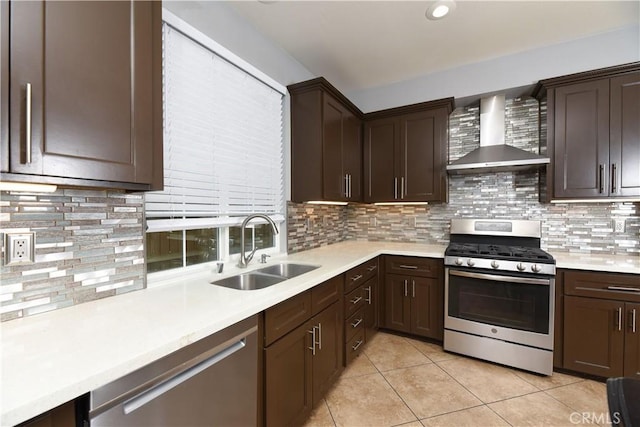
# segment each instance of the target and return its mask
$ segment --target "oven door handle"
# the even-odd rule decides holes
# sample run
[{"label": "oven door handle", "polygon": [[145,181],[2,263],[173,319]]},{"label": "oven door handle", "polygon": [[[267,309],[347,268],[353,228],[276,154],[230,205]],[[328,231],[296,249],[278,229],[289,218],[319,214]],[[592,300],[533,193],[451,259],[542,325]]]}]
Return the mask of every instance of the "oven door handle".
[{"label": "oven door handle", "polygon": [[471,278],[475,278],[479,279],[522,284],[545,285],[549,286],[551,282],[549,279],[541,279],[520,277],[506,276],[488,274],[480,273],[474,273],[465,271],[449,270],[449,275]]}]

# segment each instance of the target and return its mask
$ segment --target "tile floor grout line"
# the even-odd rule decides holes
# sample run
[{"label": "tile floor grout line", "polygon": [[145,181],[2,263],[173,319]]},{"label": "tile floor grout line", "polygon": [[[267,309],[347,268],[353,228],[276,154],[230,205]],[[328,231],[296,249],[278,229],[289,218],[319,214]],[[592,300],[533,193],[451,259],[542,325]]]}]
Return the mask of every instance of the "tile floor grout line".
[{"label": "tile floor grout line", "polygon": [[330,407],[326,399],[327,398],[323,398],[324,403],[326,406],[330,416],[333,423],[333,427],[337,427],[337,423],[334,417]]}]

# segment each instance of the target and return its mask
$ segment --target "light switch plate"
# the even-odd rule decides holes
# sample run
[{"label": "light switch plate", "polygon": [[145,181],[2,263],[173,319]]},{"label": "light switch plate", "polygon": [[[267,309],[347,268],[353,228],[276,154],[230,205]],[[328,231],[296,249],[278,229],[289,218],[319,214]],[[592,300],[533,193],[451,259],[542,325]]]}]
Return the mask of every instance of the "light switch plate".
[{"label": "light switch plate", "polygon": [[27,232],[25,233],[5,233],[5,265],[30,264],[35,261],[35,233],[31,232]]}]

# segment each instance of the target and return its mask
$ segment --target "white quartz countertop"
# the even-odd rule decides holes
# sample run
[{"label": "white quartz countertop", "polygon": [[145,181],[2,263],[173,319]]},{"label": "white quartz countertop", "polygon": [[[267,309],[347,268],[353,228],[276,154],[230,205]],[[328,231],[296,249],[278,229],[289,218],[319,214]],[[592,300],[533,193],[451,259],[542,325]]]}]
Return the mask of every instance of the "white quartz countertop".
[{"label": "white quartz countertop", "polygon": [[[0,368],[0,425],[7,426],[19,423],[90,391],[146,365],[172,352],[272,306],[381,254],[390,254],[442,258],[446,246],[405,243],[349,241],[282,257],[270,258],[267,265],[282,261],[319,265],[316,270],[261,290],[241,291],[210,285],[211,280],[236,273],[228,267],[224,276],[207,273],[186,275],[146,289],[51,312],[0,323],[2,362]],[[558,268],[571,268],[640,274],[640,257],[555,254]],[[265,266],[254,262],[250,269]]]}]

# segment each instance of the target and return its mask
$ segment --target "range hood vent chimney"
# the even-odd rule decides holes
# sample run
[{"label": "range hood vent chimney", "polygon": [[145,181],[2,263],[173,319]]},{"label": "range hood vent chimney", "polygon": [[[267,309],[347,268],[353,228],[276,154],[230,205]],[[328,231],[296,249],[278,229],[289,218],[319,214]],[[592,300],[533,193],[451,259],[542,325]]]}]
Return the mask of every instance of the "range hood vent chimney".
[{"label": "range hood vent chimney", "polygon": [[480,106],[480,147],[448,165],[446,170],[450,174],[464,174],[521,170],[537,168],[550,162],[549,158],[505,144],[505,95],[497,95],[481,99]]}]

